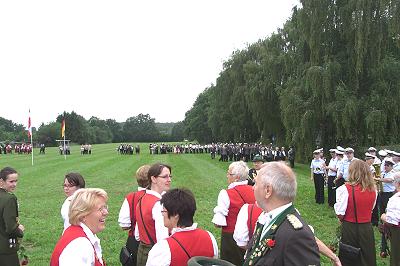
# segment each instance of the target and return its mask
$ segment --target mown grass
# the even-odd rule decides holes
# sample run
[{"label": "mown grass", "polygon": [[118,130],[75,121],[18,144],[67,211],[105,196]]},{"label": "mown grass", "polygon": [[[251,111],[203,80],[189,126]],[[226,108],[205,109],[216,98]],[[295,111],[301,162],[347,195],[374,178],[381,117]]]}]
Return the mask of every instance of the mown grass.
[{"label": "mown grass", "polygon": [[[64,156],[59,156],[57,148],[48,148],[45,155],[39,155],[35,148],[34,166],[31,165],[31,157],[27,155],[0,155],[0,167],[9,166],[14,167],[20,174],[19,184],[16,192],[19,202],[21,223],[25,225],[26,231],[23,243],[27,248],[31,266],[37,266],[48,265],[51,254],[55,244],[59,238],[63,227],[60,214],[60,210],[64,197],[62,186],[64,175],[71,171],[78,171],[83,175],[86,181],[87,187],[97,187],[105,189],[109,196],[110,213],[107,219],[107,228],[99,234],[105,257],[109,266],[120,265],[118,261],[119,252],[126,239],[126,233],[119,228],[117,221],[120,207],[125,195],[138,187],[133,177],[136,170],[140,165],[161,162],[169,164],[173,167],[173,187],[186,187],[192,190],[196,197],[197,203],[197,210],[195,219],[199,226],[213,233],[219,241],[220,231],[211,224],[213,213],[219,191],[226,187],[226,172],[229,162],[221,162],[217,160],[211,160],[209,154],[189,154],[149,155],[147,144],[141,144],[141,155],[118,155],[115,149],[117,144],[94,145],[92,155],[80,155],[79,146],[73,146],[71,153],[65,161]],[[295,205],[304,217],[314,228],[317,236],[327,244],[333,241],[338,223],[333,211],[327,204],[321,205],[314,204],[314,188],[309,178],[309,166],[296,164],[296,171],[298,179],[298,194]],[[388,259],[384,260],[377,257],[378,265],[389,265]],[[322,264],[329,265],[330,261],[323,257]],[[377,248],[380,239],[376,233]]]}]

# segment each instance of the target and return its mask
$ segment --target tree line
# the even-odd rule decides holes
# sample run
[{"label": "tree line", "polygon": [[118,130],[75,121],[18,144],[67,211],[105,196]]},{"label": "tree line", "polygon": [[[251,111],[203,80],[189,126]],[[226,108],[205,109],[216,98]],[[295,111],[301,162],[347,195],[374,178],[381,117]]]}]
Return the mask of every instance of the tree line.
[{"label": "tree line", "polygon": [[[73,111],[70,113],[66,112],[57,116],[56,121],[46,124],[42,123],[38,129],[33,128],[33,143],[42,143],[48,146],[56,146],[56,139],[61,139],[61,123],[65,117],[65,137],[74,143],[83,144],[87,143],[94,144],[102,143],[141,142],[152,142],[183,141],[183,127],[182,122],[178,123],[156,123],[154,118],[151,118],[149,114],[140,114],[129,118],[124,122],[120,123],[113,119],[103,120],[93,116],[88,121],[82,116]],[[7,142],[13,141],[22,142],[31,142],[28,138],[26,128],[22,125],[14,123],[10,120],[5,119],[0,117],[0,141]]]},{"label": "tree line", "polygon": [[269,37],[249,45],[245,49],[235,51],[223,65],[223,69],[214,84],[205,89],[197,98],[191,109],[186,112],[184,124],[187,137],[202,142],[222,141],[227,142],[274,142],[278,145],[292,145],[296,147],[298,157],[307,159],[316,146],[333,147],[338,144],[355,147],[399,143],[398,130],[400,126],[400,2],[395,0],[301,0],[301,7],[294,7],[291,16],[284,25]]}]

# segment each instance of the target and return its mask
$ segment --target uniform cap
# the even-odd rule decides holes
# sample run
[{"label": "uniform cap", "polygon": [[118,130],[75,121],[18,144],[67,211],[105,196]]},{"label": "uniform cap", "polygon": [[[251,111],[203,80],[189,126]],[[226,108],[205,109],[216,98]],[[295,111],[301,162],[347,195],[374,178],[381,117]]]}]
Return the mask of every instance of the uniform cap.
[{"label": "uniform cap", "polygon": [[377,157],[367,152],[365,154],[365,160],[371,159],[375,159]]},{"label": "uniform cap", "polygon": [[388,154],[385,150],[381,150],[377,153],[381,156],[384,157],[388,155]]},{"label": "uniform cap", "polygon": [[344,152],[342,151],[336,150],[336,154],[340,155],[344,155]]},{"label": "uniform cap", "polygon": [[322,151],[319,149],[317,149],[313,151],[313,154],[318,154]]},{"label": "uniform cap", "polygon": [[392,152],[393,156],[395,156],[400,157],[400,153],[394,151]]},{"label": "uniform cap", "polygon": [[388,164],[393,165],[396,163],[390,158],[385,160],[385,165]]},{"label": "uniform cap", "polygon": [[336,147],[336,148],[338,151],[345,152],[345,149],[343,147],[339,146]]},{"label": "uniform cap", "polygon": [[377,149],[374,147],[370,147],[369,146],[368,151],[375,151],[376,153]]},{"label": "uniform cap", "polygon": [[349,147],[345,149],[345,152],[348,153],[354,153],[354,149],[350,147]]},{"label": "uniform cap", "polygon": [[337,150],[333,148],[329,149],[329,152],[336,152]]}]

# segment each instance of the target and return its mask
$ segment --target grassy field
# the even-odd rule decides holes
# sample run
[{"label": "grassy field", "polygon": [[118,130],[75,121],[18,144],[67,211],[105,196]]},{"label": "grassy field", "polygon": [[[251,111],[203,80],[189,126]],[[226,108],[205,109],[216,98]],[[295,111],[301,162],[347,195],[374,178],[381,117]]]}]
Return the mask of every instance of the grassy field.
[{"label": "grassy field", "polygon": [[[35,149],[34,166],[31,165],[31,155],[0,155],[0,167],[10,166],[15,168],[20,174],[16,195],[19,201],[20,213],[20,220],[26,229],[23,244],[28,250],[31,266],[47,266],[53,249],[62,232],[63,226],[60,214],[60,208],[65,198],[62,187],[64,175],[68,172],[75,171],[80,172],[85,178],[87,187],[97,187],[105,189],[109,196],[109,205],[110,209],[106,229],[99,234],[105,258],[109,266],[119,265],[118,258],[121,246],[125,243],[127,235],[119,227],[117,222],[119,210],[125,195],[138,187],[133,177],[136,170],[140,165],[156,162],[163,162],[172,166],[173,182],[171,187],[187,187],[194,192],[197,202],[197,210],[195,219],[199,226],[212,232],[219,241],[220,233],[211,223],[214,208],[219,191],[226,187],[226,171],[229,163],[216,160],[211,160],[209,154],[155,155],[149,155],[147,144],[141,144],[141,155],[119,155],[116,151],[117,144],[105,144],[103,145],[94,145],[92,155],[80,155],[79,146],[73,146],[71,153],[65,161],[64,156],[59,156],[57,148],[48,148],[45,155],[38,155],[38,149]],[[327,244],[335,240],[335,231],[338,224],[334,211],[326,205],[318,205],[314,203],[314,188],[309,178],[309,166],[297,164],[295,169],[298,177],[298,194],[295,204],[303,216],[314,228],[317,236]],[[390,260],[377,257],[378,265],[388,265]],[[330,265],[329,261],[323,257],[322,265]],[[377,248],[380,239],[376,233]]]}]

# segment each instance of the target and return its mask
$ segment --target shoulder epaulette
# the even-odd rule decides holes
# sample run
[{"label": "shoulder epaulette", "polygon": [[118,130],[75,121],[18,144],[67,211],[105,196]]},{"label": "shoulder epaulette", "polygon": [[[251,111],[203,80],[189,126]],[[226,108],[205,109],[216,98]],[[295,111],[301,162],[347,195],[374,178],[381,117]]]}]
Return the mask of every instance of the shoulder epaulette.
[{"label": "shoulder epaulette", "polygon": [[293,214],[288,214],[287,217],[288,220],[295,230],[298,230],[303,228],[303,225],[301,221]]}]

